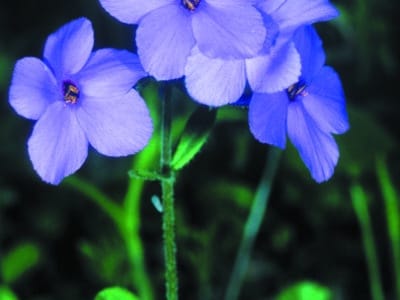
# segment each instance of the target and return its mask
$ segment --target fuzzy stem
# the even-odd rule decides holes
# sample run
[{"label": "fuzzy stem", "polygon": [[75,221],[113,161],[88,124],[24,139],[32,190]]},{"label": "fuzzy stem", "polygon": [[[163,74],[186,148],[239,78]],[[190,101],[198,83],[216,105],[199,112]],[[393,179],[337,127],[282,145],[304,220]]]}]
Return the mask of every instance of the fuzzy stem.
[{"label": "fuzzy stem", "polygon": [[246,222],[240,246],[238,251],[225,296],[225,300],[235,300],[238,298],[243,281],[248,268],[251,253],[264,216],[266,211],[269,198],[274,178],[276,173],[281,151],[276,148],[271,148],[269,151],[267,160],[262,177],[259,183],[251,209],[250,213]]},{"label": "fuzzy stem", "polygon": [[166,295],[167,300],[178,300],[178,281],[176,255],[175,228],[174,197],[174,187],[175,179],[174,174],[170,167],[172,154],[171,132],[172,118],[172,107],[171,90],[167,85],[163,85],[160,90],[162,104],[161,139],[161,150],[160,165],[162,177],[161,182],[163,205],[163,224],[162,226],[163,232],[165,265]]}]

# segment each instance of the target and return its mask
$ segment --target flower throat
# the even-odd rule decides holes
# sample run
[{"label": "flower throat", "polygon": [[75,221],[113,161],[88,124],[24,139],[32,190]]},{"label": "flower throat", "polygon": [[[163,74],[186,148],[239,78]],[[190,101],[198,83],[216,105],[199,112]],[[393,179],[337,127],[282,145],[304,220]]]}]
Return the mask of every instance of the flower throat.
[{"label": "flower throat", "polygon": [[63,98],[65,103],[70,104],[74,104],[78,101],[80,92],[77,86],[72,82],[68,80],[63,82]]},{"label": "flower throat", "polygon": [[299,81],[299,82],[292,85],[287,89],[287,93],[290,100],[293,101],[295,100],[297,96],[306,96],[307,94],[306,90],[305,92],[306,87],[305,83],[303,81]]},{"label": "flower throat", "polygon": [[201,0],[180,0],[182,1],[182,5],[187,9],[190,11],[194,11],[198,6],[199,5]]}]

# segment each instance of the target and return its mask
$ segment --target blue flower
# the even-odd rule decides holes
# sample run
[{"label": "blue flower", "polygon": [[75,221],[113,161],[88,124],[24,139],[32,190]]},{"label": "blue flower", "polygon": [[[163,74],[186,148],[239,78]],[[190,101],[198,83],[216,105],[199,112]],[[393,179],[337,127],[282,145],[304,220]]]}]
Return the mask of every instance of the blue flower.
[{"label": "blue flower", "polygon": [[28,142],[28,152],[34,168],[43,180],[52,184],[58,184],[64,177],[73,173],[81,167],[87,156],[89,144],[102,154],[110,156],[125,156],[141,150],[147,143],[152,133],[152,124],[148,110],[143,100],[132,87],[138,80],[146,75],[142,68],[136,55],[126,51],[111,49],[103,49],[92,52],[94,40],[92,25],[86,18],[80,18],[67,24],[48,37],[44,50],[43,60],[32,57],[23,58],[16,62],[9,94],[9,102],[19,115],[37,121]]},{"label": "blue flower", "polygon": [[254,0],[100,0],[103,7],[112,15],[121,21],[130,24],[138,24],[136,39],[139,57],[146,71],[159,80],[175,79],[183,76],[187,59],[195,45],[206,56],[215,58],[234,59],[251,57],[257,54],[262,48],[266,35],[266,30],[263,25],[261,13],[253,6]]},{"label": "blue flower", "polygon": [[267,34],[262,51],[253,58],[229,60],[222,58],[211,58],[195,48],[189,57],[185,70],[185,84],[190,95],[198,102],[212,106],[218,106],[233,103],[240,97],[243,92],[247,81],[253,91],[262,92],[276,92],[286,88],[297,81],[300,74],[300,58],[292,40],[293,32],[299,27],[317,22],[331,19],[337,16],[338,12],[328,0],[263,0],[258,3],[258,7],[263,15],[264,26],[267,30]]},{"label": "blue flower", "polygon": [[285,148],[287,135],[296,148],[315,181],[320,182],[328,180],[332,176],[339,157],[338,147],[332,135],[344,133],[349,127],[344,95],[339,77],[333,69],[324,65],[325,57],[321,41],[314,29],[310,25],[298,30],[294,37],[294,41],[301,58],[301,74],[299,80],[284,91],[273,93],[254,93],[249,106],[249,121],[250,129],[255,138],[261,142]]}]

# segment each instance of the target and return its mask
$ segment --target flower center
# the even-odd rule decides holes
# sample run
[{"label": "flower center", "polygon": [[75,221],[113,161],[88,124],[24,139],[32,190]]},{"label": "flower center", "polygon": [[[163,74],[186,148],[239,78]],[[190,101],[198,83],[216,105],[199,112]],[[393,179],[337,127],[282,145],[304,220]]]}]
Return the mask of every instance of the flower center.
[{"label": "flower center", "polygon": [[67,80],[63,82],[63,98],[65,103],[70,104],[74,104],[78,101],[80,92],[77,86],[71,81]]},{"label": "flower center", "polygon": [[300,96],[305,96],[307,95],[307,91],[305,91],[306,87],[306,84],[302,81],[300,81],[292,85],[287,89],[287,93],[290,100],[293,101],[294,101],[297,96],[302,95]]},{"label": "flower center", "polygon": [[182,5],[187,9],[190,11],[194,11],[198,6],[199,5],[201,0],[180,0],[182,1]]}]

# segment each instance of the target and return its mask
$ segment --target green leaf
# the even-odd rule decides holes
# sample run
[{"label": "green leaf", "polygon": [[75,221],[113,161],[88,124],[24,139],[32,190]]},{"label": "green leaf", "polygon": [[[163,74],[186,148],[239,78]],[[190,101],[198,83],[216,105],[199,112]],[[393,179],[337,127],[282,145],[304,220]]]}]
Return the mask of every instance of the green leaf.
[{"label": "green leaf", "polygon": [[327,288],[316,283],[312,282],[304,281],[305,282],[300,282],[286,288],[281,292],[280,292],[276,298],[276,300],[311,300],[309,299],[316,300],[329,300],[333,299],[332,292]]},{"label": "green leaf", "polygon": [[17,296],[7,287],[5,286],[0,286],[0,300],[18,300]]},{"label": "green leaf", "polygon": [[171,164],[171,169],[178,170],[188,164],[201,149],[207,140],[210,133],[215,123],[216,117],[216,110],[214,109],[211,110],[204,106],[200,106],[191,116],[188,121],[182,135],[179,140],[177,148],[173,156]]},{"label": "green leaf", "polygon": [[95,300],[140,300],[137,296],[133,294],[129,291],[123,288],[119,287],[110,287],[105,289],[104,289],[97,294],[95,298]]},{"label": "green leaf", "polygon": [[40,257],[40,253],[38,247],[31,243],[24,243],[17,246],[13,249],[3,258],[1,266],[1,272],[3,280],[7,283],[11,283],[15,281],[24,273],[28,270],[35,266],[38,262]]}]

